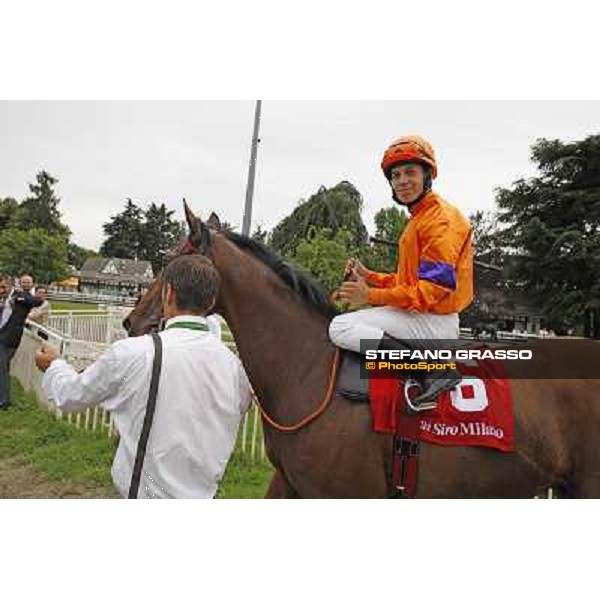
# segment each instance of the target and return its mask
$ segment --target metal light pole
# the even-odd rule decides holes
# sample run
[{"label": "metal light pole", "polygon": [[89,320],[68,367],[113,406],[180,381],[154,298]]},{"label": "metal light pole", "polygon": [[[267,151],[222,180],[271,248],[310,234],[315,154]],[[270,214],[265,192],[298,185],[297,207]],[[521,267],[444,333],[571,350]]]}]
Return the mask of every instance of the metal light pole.
[{"label": "metal light pole", "polygon": [[256,103],[253,134],[250,160],[244,212],[243,219],[242,234],[246,236],[250,236],[250,231],[252,211],[252,205],[256,165],[257,149],[259,141],[259,130],[261,107],[261,100],[257,100]]}]

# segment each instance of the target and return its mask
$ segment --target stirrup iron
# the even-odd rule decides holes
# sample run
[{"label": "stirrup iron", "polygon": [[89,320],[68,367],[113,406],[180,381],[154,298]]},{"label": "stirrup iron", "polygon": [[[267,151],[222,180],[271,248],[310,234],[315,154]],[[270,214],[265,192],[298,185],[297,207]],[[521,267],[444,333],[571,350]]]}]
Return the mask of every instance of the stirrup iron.
[{"label": "stirrup iron", "polygon": [[417,380],[408,378],[404,383],[404,397],[406,404],[411,412],[419,412],[431,410],[437,407],[437,401],[435,398],[431,401],[418,404],[413,403],[410,396],[410,390],[416,387],[423,393],[423,387]]}]

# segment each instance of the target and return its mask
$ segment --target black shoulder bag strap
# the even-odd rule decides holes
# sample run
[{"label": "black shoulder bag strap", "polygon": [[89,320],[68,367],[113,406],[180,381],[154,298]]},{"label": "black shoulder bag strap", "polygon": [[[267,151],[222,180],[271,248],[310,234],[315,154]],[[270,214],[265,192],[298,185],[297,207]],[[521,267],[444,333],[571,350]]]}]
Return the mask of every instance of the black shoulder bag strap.
[{"label": "black shoulder bag strap", "polygon": [[133,499],[137,498],[141,476],[149,435],[151,429],[156,403],[157,395],[162,363],[162,344],[160,336],[155,332],[151,333],[154,346],[154,358],[148,400],[142,429],[138,443],[129,491],[128,498]]}]

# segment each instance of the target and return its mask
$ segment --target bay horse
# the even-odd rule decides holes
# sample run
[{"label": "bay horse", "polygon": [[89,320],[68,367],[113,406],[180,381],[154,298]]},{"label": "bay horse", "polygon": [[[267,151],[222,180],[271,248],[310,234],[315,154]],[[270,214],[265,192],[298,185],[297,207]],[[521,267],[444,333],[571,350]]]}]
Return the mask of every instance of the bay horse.
[{"label": "bay horse", "polygon": [[[276,471],[266,495],[271,498],[383,498],[388,495],[393,436],[373,432],[369,407],[334,394],[326,409],[320,410],[329,385],[336,352],[328,337],[328,324],[336,311],[323,289],[260,243],[222,228],[214,212],[205,224],[184,205],[190,234],[172,256],[197,252],[210,258],[221,275],[221,285],[215,309],[229,324],[242,361],[263,411],[264,436],[267,454]],[[515,430],[515,452],[505,453],[483,448],[422,444],[416,498],[531,498],[551,487],[566,497],[600,497],[600,379],[519,379],[519,360],[511,368]],[[161,316],[161,283],[160,275],[124,323],[131,336],[143,334],[158,326]],[[570,360],[561,342],[544,347],[544,364],[550,374],[558,361]],[[600,344],[585,341],[587,359],[600,366]],[[310,421],[297,429],[292,425]],[[290,427],[272,427],[274,422]]]}]

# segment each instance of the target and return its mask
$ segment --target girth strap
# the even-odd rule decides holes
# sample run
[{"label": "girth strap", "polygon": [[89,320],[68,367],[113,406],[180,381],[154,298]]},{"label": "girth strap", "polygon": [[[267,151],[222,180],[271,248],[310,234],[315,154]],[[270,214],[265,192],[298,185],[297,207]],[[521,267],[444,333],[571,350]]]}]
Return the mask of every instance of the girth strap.
[{"label": "girth strap", "polygon": [[421,420],[419,414],[407,414],[404,401],[399,401],[397,407],[396,431],[393,440],[392,485],[390,498],[413,498],[416,492],[418,477],[418,459],[420,447],[419,438]]}]

